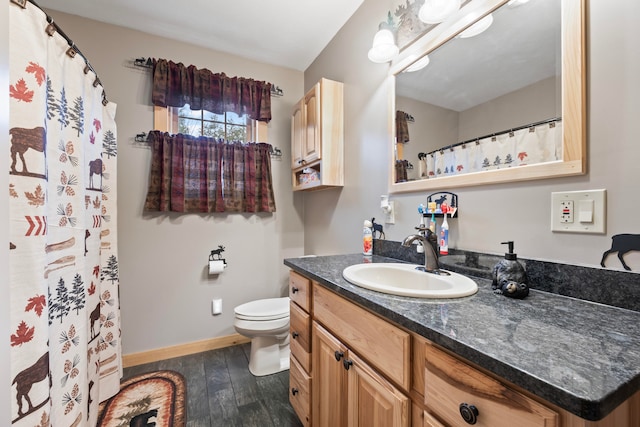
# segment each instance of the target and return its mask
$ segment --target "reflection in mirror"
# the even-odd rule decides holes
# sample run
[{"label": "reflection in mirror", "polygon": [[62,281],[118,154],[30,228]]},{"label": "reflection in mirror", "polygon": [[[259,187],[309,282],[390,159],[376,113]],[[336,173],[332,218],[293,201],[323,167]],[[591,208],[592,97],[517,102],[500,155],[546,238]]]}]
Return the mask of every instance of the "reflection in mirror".
[{"label": "reflection in mirror", "polygon": [[[407,49],[393,65],[390,80],[395,90],[391,105],[390,126],[394,140],[409,142],[394,144],[391,191],[396,192],[560,176],[584,173],[584,107],[583,0],[534,0],[515,6],[502,1],[481,1],[464,7],[456,17],[439,25]],[[486,31],[472,38],[452,37],[472,23],[465,16],[472,11],[478,19],[492,12],[493,23]],[[429,64],[419,71],[403,72],[413,62],[410,58],[419,58],[428,52]]]}]

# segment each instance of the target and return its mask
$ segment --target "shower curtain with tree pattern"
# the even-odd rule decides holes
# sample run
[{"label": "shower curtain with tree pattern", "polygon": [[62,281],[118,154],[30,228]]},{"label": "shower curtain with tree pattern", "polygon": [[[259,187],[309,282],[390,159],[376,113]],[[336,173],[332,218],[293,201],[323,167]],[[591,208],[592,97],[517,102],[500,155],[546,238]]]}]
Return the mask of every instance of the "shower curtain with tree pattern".
[{"label": "shower curtain with tree pattern", "polygon": [[116,208],[116,146],[115,104],[106,101],[100,82],[86,61],[48,21],[45,13],[31,2],[13,0],[10,9],[10,118],[5,155],[12,156],[9,174],[11,337],[11,418],[13,426],[96,426],[99,402],[118,392],[121,374],[120,327]]}]

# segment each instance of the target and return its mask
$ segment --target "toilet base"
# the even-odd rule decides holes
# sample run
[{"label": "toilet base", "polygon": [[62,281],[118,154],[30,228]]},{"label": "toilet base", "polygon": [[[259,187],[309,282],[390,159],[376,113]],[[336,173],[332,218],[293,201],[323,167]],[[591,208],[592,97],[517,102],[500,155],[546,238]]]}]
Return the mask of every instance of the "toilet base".
[{"label": "toilet base", "polygon": [[249,371],[255,376],[262,376],[269,375],[288,370],[290,366],[290,352],[288,334],[285,339],[279,339],[272,337],[261,336],[252,338],[251,343],[251,348],[249,366]]}]

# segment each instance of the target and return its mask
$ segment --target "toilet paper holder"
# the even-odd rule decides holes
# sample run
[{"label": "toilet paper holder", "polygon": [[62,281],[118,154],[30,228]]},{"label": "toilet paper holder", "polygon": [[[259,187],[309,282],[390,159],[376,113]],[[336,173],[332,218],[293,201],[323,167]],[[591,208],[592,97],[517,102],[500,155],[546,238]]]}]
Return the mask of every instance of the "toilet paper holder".
[{"label": "toilet paper holder", "polygon": [[226,267],[227,264],[225,259],[221,257],[221,253],[224,252],[225,248],[223,245],[218,245],[218,248],[211,251],[209,258],[209,261],[222,261]]}]

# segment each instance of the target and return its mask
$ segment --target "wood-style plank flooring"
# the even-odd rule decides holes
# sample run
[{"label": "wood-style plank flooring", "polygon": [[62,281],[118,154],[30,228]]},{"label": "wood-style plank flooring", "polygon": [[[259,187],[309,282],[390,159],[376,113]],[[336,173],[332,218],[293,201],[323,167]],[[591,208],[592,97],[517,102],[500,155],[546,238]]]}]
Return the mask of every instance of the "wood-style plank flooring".
[{"label": "wood-style plank flooring", "polygon": [[152,363],[125,368],[123,380],[139,374],[159,370],[171,370],[179,372],[185,377],[187,384],[187,427],[301,427],[302,425],[289,403],[289,371],[261,377],[255,377],[247,370],[250,351],[250,343],[239,345]]}]

